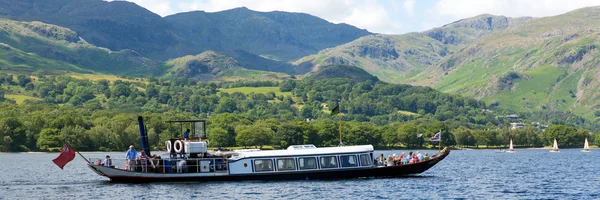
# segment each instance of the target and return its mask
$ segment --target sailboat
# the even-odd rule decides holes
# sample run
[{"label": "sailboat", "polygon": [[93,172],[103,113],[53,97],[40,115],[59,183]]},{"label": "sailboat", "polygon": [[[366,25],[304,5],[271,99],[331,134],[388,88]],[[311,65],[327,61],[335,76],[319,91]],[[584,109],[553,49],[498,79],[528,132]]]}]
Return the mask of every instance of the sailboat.
[{"label": "sailboat", "polygon": [[560,152],[558,148],[558,145],[556,139],[554,139],[553,149],[549,151],[552,152]]},{"label": "sailboat", "polygon": [[516,152],[513,147],[513,143],[511,138],[510,140],[510,142],[509,149],[505,152],[510,153],[515,153]]},{"label": "sailboat", "polygon": [[582,149],[581,152],[590,152],[589,147],[588,141],[586,136],[585,140],[584,147],[583,151]]}]

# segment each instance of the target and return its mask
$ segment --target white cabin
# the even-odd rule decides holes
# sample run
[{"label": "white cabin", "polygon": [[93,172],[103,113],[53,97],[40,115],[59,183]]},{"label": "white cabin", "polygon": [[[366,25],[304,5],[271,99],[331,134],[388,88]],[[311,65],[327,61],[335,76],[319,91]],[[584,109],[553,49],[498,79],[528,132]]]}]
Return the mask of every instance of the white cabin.
[{"label": "white cabin", "polygon": [[298,173],[303,171],[320,170],[344,170],[358,168],[369,168],[374,167],[373,162],[373,151],[374,149],[372,145],[354,146],[335,147],[317,148],[312,145],[294,145],[285,150],[274,150],[260,151],[238,152],[228,160],[229,170],[229,174],[276,173]]}]

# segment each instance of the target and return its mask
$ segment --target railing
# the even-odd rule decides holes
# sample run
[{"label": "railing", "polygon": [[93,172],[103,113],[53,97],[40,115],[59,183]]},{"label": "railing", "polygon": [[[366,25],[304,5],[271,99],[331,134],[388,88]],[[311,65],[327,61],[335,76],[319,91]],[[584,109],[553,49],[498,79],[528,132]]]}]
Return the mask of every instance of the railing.
[{"label": "railing", "polygon": [[[144,162],[145,160],[137,159],[133,162],[131,167],[127,159],[111,159],[109,162],[110,166],[109,167],[121,170],[154,173],[228,173],[227,164],[227,160],[222,158],[202,158],[194,159],[171,158],[159,159],[155,158],[153,159],[149,159]],[[101,158],[89,158],[90,162],[95,165],[99,165],[106,166],[105,159]]]}]

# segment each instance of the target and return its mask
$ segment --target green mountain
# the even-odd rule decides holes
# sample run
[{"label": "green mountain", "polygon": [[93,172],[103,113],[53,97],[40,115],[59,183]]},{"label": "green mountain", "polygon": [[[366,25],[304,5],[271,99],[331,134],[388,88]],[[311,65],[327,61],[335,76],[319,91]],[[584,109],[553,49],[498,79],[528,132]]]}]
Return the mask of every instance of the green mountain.
[{"label": "green mountain", "polygon": [[398,35],[372,35],[363,37],[351,42],[332,48],[324,50],[314,55],[310,55],[294,62],[298,65],[308,65],[319,66],[331,64],[349,64],[358,66],[377,76],[382,80],[390,82],[411,83],[415,81],[412,77],[422,72],[429,66],[436,64],[449,55],[459,51],[467,45],[480,38],[495,32],[518,26],[530,20],[530,18],[508,18],[503,16],[481,15],[476,17],[462,20],[424,32]]},{"label": "green mountain", "polygon": [[234,59],[230,57],[222,55],[212,51],[206,51],[199,55],[182,57],[170,60],[166,62],[166,66],[170,68],[170,70],[167,76],[183,77],[188,78],[192,78],[198,81],[210,81],[221,77],[225,77],[234,75],[246,70]]},{"label": "green mountain", "polygon": [[380,80],[378,78],[370,74],[363,69],[354,66],[348,65],[329,65],[327,66],[320,67],[317,71],[307,74],[306,80],[312,80],[316,81],[329,79],[336,78],[348,78],[355,82],[363,82],[369,80],[376,81]]},{"label": "green mountain", "polygon": [[197,11],[177,14],[165,17],[166,21],[173,25],[175,31],[180,37],[185,38],[185,42],[178,44],[174,50],[167,52],[171,57],[201,52],[205,50],[212,50],[227,53],[231,51],[242,50],[270,59],[284,61],[294,60],[317,52],[323,49],[345,43],[370,33],[352,26],[344,24],[333,24],[324,20],[311,15],[300,13],[276,12],[256,12],[243,7],[224,11],[212,13]]},{"label": "green mountain", "polygon": [[132,50],[123,50],[116,52],[94,46],[81,39],[77,33],[69,29],[39,22],[21,22],[4,19],[0,19],[0,45],[3,50],[0,54],[0,63],[2,63],[2,70],[31,72],[39,70],[47,70],[52,71],[59,70],[81,72],[96,72],[120,74],[135,75],[147,75],[153,73],[161,74],[163,69],[160,64],[146,58],[142,57]]},{"label": "green mountain", "polygon": [[[282,12],[257,12],[244,8],[240,8],[212,13],[199,11],[177,14],[163,18],[131,2],[94,0],[24,0],[16,2],[12,0],[0,0],[0,17],[23,21],[40,21],[68,28],[76,32],[89,43],[116,51],[126,49],[131,49],[146,57],[157,60],[165,60],[190,55],[196,55],[209,50],[232,56],[237,59],[235,51],[243,51],[257,55],[257,60],[250,60],[249,63],[265,61],[269,59],[276,63],[275,66],[281,65],[279,61],[288,61],[316,53],[322,49],[339,45],[371,33],[346,24],[333,24],[319,18],[307,14]],[[241,64],[245,65],[247,59],[240,59]]]},{"label": "green mountain", "polygon": [[174,45],[179,42],[174,34],[168,31],[173,28],[163,18],[133,3],[124,1],[116,1],[108,2],[100,0],[21,0],[17,1],[9,0],[0,0],[0,17],[6,17],[14,20],[25,21],[39,21],[68,28],[76,32],[89,43],[98,46],[107,48],[113,51],[117,51],[127,49],[131,49],[146,57],[155,58],[159,57],[164,51],[167,46]]},{"label": "green mountain", "polygon": [[600,43],[599,31],[600,7],[592,7],[577,10],[558,16],[534,19],[515,28],[497,32],[477,40],[458,52],[445,58],[435,65],[431,66],[426,74],[420,74],[419,78],[428,79],[437,89],[447,92],[459,93],[486,100],[501,107],[516,110],[548,110],[571,111],[591,118],[593,111],[600,109],[600,86],[598,66],[600,62],[598,50]]},{"label": "green mountain", "polygon": [[484,100],[491,105],[514,111],[570,111],[591,118],[598,117],[600,92],[598,48],[600,44],[598,31],[600,27],[597,22],[600,18],[600,6],[576,10],[559,16],[540,18],[509,18],[500,16],[484,15],[462,20],[424,32],[399,35],[371,35],[297,60],[295,64],[316,70],[320,66],[332,64],[348,64],[358,66],[385,81],[418,85],[428,85],[445,92],[461,94]]}]

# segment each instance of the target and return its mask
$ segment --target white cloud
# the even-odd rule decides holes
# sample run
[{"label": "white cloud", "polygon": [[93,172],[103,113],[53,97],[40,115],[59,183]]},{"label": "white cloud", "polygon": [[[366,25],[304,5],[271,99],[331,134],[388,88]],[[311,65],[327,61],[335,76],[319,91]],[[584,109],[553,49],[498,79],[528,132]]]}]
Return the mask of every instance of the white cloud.
[{"label": "white cloud", "polygon": [[458,18],[466,18],[475,16],[481,14],[486,14],[503,15],[513,17],[529,16],[536,17],[552,16],[560,14],[579,8],[597,5],[600,5],[600,0],[571,0],[567,1],[561,0],[498,0],[494,1],[484,0],[441,0],[435,4],[434,11],[438,14]]},{"label": "white cloud", "polygon": [[405,0],[403,4],[403,6],[408,15],[412,17],[413,15],[414,17],[415,7],[415,0]]},{"label": "white cloud", "polygon": [[267,12],[272,11],[303,12],[313,15],[334,23],[345,23],[377,33],[397,33],[401,32],[400,20],[388,15],[388,11],[381,1],[375,0],[328,0],[324,1],[320,0],[241,0],[237,1],[229,0],[128,0],[162,16],[165,16],[181,12],[197,10],[202,10],[208,12],[215,12],[244,6],[252,10]]}]

